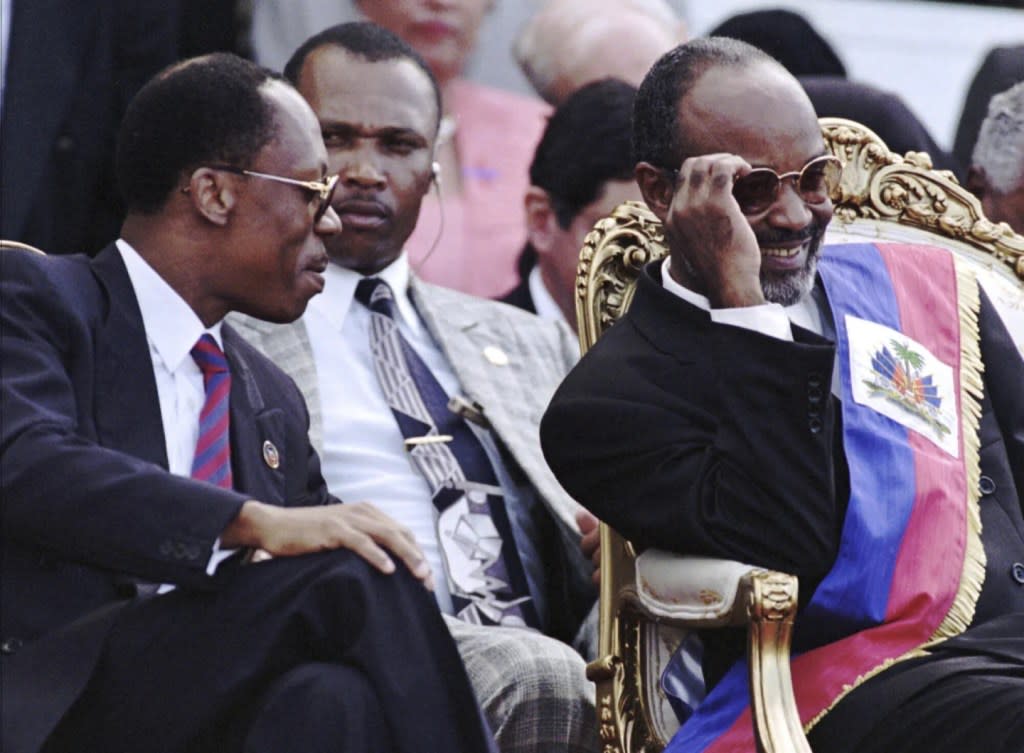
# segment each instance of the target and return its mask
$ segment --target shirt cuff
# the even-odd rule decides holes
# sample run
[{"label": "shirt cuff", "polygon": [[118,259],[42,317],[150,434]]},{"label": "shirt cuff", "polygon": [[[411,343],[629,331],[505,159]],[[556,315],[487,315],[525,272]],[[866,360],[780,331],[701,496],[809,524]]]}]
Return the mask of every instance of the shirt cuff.
[{"label": "shirt cuff", "polygon": [[793,341],[793,337],[789,319],[784,307],[777,303],[768,303],[760,305],[745,307],[713,309],[709,312],[713,322],[735,326],[758,332],[785,341]]},{"label": "shirt cuff", "polygon": [[221,549],[221,538],[219,536],[214,543],[211,555],[207,565],[206,572],[210,576],[214,575],[219,565],[237,551],[237,549]]}]

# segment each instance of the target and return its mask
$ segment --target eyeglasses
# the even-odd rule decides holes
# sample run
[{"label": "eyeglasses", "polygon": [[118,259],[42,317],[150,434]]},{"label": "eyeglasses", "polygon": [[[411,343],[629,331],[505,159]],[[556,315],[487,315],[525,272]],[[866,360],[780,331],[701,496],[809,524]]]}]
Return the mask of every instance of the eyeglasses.
[{"label": "eyeglasses", "polygon": [[[796,190],[805,203],[814,205],[824,203],[838,185],[842,172],[842,163],[833,155],[823,155],[809,161],[800,171],[788,172],[780,175],[770,168],[763,167],[754,169],[734,181],[732,192],[742,212],[747,215],[754,215],[766,211],[777,200],[781,185],[787,179],[794,179]],[[678,170],[668,171],[678,178]]]},{"label": "eyeglasses", "polygon": [[330,205],[339,177],[336,173],[325,181],[306,181],[243,169],[233,165],[208,165],[210,169],[219,170],[245,176],[255,177],[301,187],[313,193],[318,202],[314,215],[314,225],[322,218]]},{"label": "eyeglasses", "polygon": [[783,181],[794,178],[797,192],[805,203],[814,205],[824,203],[838,184],[842,173],[842,164],[835,156],[825,155],[811,160],[798,172],[789,172],[780,175],[770,168],[756,168],[734,181],[733,194],[743,213],[749,215],[758,214],[768,209],[776,201]]}]

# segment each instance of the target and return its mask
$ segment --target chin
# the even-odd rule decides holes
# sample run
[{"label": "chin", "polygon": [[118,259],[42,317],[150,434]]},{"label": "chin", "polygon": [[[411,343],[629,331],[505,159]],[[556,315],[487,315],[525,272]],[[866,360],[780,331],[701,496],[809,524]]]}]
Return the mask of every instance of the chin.
[{"label": "chin", "polygon": [[803,268],[797,271],[783,274],[775,274],[762,271],[760,278],[763,294],[767,301],[785,306],[790,306],[797,303],[809,294],[814,285],[817,262],[824,234],[820,234],[812,242],[808,252],[807,260]]}]

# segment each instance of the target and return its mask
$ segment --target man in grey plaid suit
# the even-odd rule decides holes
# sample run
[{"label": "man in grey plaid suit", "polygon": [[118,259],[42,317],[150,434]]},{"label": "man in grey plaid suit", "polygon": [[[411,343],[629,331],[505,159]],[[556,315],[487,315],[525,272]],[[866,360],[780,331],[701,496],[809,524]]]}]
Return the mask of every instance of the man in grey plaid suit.
[{"label": "man in grey plaid suit", "polygon": [[[580,552],[579,508],[555,480],[540,453],[538,424],[549,398],[579,354],[575,338],[563,323],[544,320],[514,308],[421,282],[411,271],[402,246],[416,224],[422,197],[440,177],[433,159],[440,114],[438,87],[426,65],[402,40],[371,24],[342,24],[311,38],[294,54],[285,71],[317,113],[327,147],[330,170],[340,176],[332,205],[342,220],[343,232],[326,244],[332,262],[325,275],[326,287],[297,322],[282,326],[246,318],[233,322],[241,333],[293,377],[309,402],[312,441],[322,456],[324,474],[333,493],[350,502],[370,501],[402,524],[432,564],[436,594],[501,752],[598,751],[593,686],[585,679],[583,658],[569,647],[594,599],[590,566]],[[456,441],[433,426],[427,411],[412,420],[420,401],[401,355],[406,348],[436,379],[449,401],[446,410],[462,417],[483,449],[494,473],[488,488],[500,501],[500,516],[463,515],[455,527],[443,522],[453,518],[436,500],[445,495],[415,458],[424,449]],[[481,602],[473,584],[503,585],[471,557],[460,565],[460,545],[467,552],[501,552],[487,562],[510,555],[520,576],[521,592],[504,601],[485,591]],[[383,281],[393,312],[377,321],[359,282],[371,278],[374,291]],[[502,612],[495,604],[527,605],[534,622],[524,621],[519,611]],[[424,426],[423,436],[410,436],[409,423]],[[404,407],[393,397],[405,388]]]}]

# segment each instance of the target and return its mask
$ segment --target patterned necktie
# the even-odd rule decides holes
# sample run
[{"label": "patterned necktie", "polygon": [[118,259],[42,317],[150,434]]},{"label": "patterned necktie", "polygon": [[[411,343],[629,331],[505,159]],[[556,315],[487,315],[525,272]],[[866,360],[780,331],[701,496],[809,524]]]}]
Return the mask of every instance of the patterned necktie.
[{"label": "patterned necktie", "polygon": [[229,402],[231,378],[226,357],[211,335],[204,333],[190,353],[203,375],[206,398],[200,414],[198,438],[191,473],[192,478],[204,480],[224,488],[232,489],[232,479],[229,434]]},{"label": "patterned necktie", "polygon": [[401,334],[394,317],[394,296],[388,284],[379,278],[363,278],[357,286],[356,299],[371,310],[369,339],[376,373],[400,429],[413,463],[432,489],[433,502],[439,513],[438,529],[452,598],[459,618],[472,623],[540,626],[509,524],[503,493],[483,444],[462,417],[448,409],[449,397],[428,367]]}]

